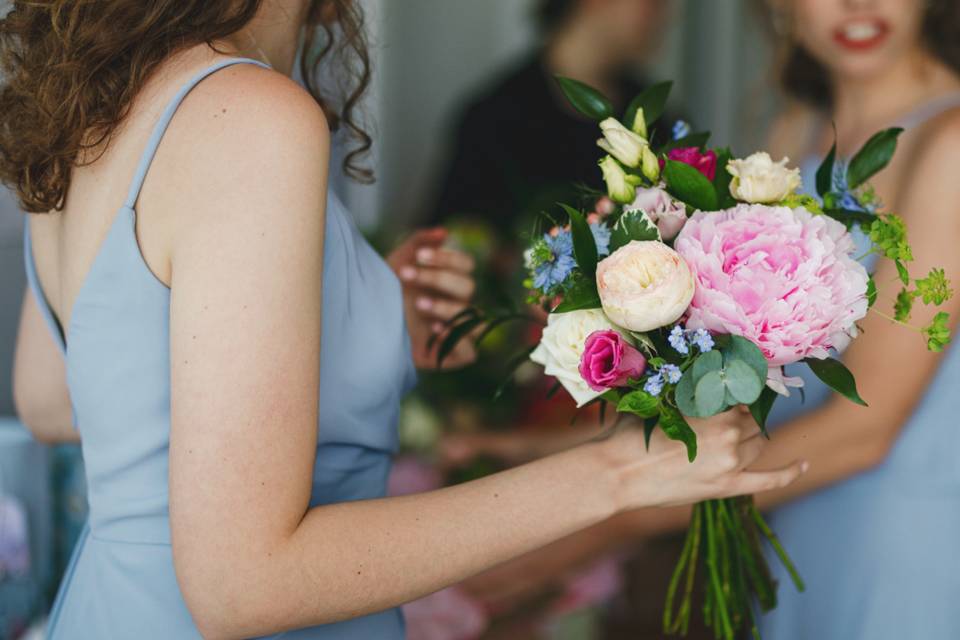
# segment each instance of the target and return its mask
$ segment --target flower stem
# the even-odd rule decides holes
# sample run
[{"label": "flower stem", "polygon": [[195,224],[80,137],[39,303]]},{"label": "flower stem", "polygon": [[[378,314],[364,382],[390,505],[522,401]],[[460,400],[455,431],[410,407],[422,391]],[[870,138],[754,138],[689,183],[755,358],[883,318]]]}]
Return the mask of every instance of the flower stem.
[{"label": "flower stem", "polygon": [[713,508],[715,501],[709,501],[704,504],[708,547],[707,563],[711,589],[715,600],[714,617],[719,620],[718,633],[722,632],[724,640],[735,640],[735,634],[729,618],[727,600],[724,594],[724,590],[721,584],[717,553],[716,524]]},{"label": "flower stem", "polygon": [[779,558],[789,573],[798,591],[803,592],[805,589],[805,584],[792,561],[787,554],[775,533],[770,528],[764,520],[756,506],[751,504],[750,507],[750,513],[754,521],[766,539],[770,542]]}]

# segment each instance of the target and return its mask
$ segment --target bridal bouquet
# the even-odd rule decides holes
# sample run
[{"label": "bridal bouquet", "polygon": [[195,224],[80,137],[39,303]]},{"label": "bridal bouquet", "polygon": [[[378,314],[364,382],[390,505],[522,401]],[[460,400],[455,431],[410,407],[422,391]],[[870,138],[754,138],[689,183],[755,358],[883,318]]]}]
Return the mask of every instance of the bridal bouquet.
[{"label": "bridal bouquet", "polygon": [[[673,129],[673,141],[654,149],[648,132],[663,111],[671,84],[657,84],[633,100],[622,120],[615,119],[610,102],[595,90],[572,79],[557,79],[574,109],[599,122],[598,147],[605,153],[599,162],[608,193],[586,193],[580,206],[564,205],[534,237],[525,255],[531,301],[550,312],[540,342],[529,355],[582,406],[597,401],[644,420],[647,437],[656,428],[684,444],[692,462],[698,445],[686,417],[708,417],[745,404],[765,435],[766,419],[775,400],[803,382],[785,375],[783,366],[803,362],[830,388],[854,402],[863,404],[850,371],[834,356],[849,344],[880,292],[861,260],[872,254],[895,261],[900,280],[893,321],[907,325],[913,303],[940,304],[952,295],[942,269],[914,279],[907,266],[913,258],[901,218],[883,211],[867,180],[890,162],[900,129],[889,129],[876,134],[846,163],[837,158],[835,144],[815,174],[818,199],[802,193],[800,171],[761,152],[739,160],[727,149],[707,148],[708,134],[690,133],[682,122]],[[798,573],[749,496],[699,503],[694,509],[684,549],[668,588],[664,622],[666,632],[685,634],[691,614],[693,585],[698,571],[705,572],[704,617],[719,639],[734,640],[744,628],[756,635],[753,602],[766,611],[776,605],[776,588],[760,547],[767,539],[801,591],[804,587]],[[941,312],[919,332],[934,352],[949,343],[948,315]],[[454,341],[485,323],[491,327],[520,314],[489,316],[474,310],[450,334]]]}]

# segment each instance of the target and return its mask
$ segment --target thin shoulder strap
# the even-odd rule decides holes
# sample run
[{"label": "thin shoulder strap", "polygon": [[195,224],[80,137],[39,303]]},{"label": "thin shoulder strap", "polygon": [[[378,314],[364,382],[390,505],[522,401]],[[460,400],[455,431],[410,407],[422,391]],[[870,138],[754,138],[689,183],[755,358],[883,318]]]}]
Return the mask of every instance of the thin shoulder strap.
[{"label": "thin shoulder strap", "polygon": [[136,203],[155,155],[166,131],[178,108],[189,93],[203,80],[214,73],[224,68],[239,64],[251,64],[266,68],[271,68],[267,64],[253,59],[245,58],[231,58],[220,61],[201,71],[187,82],[170,101],[154,128],[151,136],[142,155],[127,196],[124,206],[131,209],[135,208]]},{"label": "thin shoulder strap", "polygon": [[920,106],[900,119],[897,124],[905,129],[910,129],[921,125],[927,121],[940,115],[953,108],[960,107],[960,91],[956,91],[936,98]]}]

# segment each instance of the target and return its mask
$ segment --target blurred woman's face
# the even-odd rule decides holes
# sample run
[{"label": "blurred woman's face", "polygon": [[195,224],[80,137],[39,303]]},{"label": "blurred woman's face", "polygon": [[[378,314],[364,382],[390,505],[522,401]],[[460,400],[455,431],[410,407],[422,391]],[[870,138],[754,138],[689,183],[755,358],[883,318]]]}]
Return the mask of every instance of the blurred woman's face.
[{"label": "blurred woman's face", "polygon": [[606,43],[615,47],[627,58],[647,55],[655,47],[667,16],[667,8],[664,0],[593,0],[592,5],[603,25]]},{"label": "blurred woman's face", "polygon": [[852,78],[867,78],[882,72],[893,64],[916,51],[920,46],[925,2],[921,0],[787,0],[786,4],[793,22],[793,31],[800,45],[835,74]]}]

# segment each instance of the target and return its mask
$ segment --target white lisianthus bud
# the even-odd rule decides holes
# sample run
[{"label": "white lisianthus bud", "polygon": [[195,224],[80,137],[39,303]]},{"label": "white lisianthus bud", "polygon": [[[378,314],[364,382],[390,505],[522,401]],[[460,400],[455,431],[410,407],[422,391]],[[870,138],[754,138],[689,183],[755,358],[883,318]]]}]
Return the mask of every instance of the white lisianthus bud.
[{"label": "white lisianthus bud", "polygon": [[636,188],[628,179],[629,177],[621,165],[612,157],[608,155],[603,158],[599,163],[608,192],[609,197],[616,202],[623,204],[632,202],[636,194]]},{"label": "white lisianthus bud", "polygon": [[644,148],[642,156],[642,172],[645,177],[653,183],[658,181],[660,174],[660,169],[659,160],[654,152],[648,146]]},{"label": "white lisianthus bud", "polygon": [[635,240],[617,250],[598,264],[596,274],[598,291],[603,309],[609,320],[631,331],[645,332],[674,323],[686,312],[695,292],[694,276],[686,262],[678,253],[662,242]]},{"label": "white lisianthus bud", "polygon": [[628,129],[624,125],[614,118],[610,117],[600,122],[600,126],[604,137],[597,141],[598,146],[621,162],[625,167],[636,168],[640,166],[643,150],[647,146],[647,141],[639,135]]},{"label": "white lisianthus bud", "polygon": [[631,126],[633,132],[645,139],[647,139],[648,135],[644,111],[642,107],[637,109],[633,122]]},{"label": "white lisianthus bud", "polygon": [[787,167],[788,157],[774,163],[767,152],[757,152],[744,159],[733,159],[727,165],[727,170],[733,177],[730,184],[730,193],[736,199],[747,203],[768,204],[779,202],[794,192],[802,184],[799,169]]},{"label": "white lisianthus bud", "polygon": [[626,337],[626,333],[614,326],[601,309],[589,309],[549,315],[539,344],[529,357],[532,361],[545,367],[545,373],[556,378],[577,402],[577,407],[581,406],[604,393],[590,388],[578,370],[587,338],[596,331],[616,330]]}]

